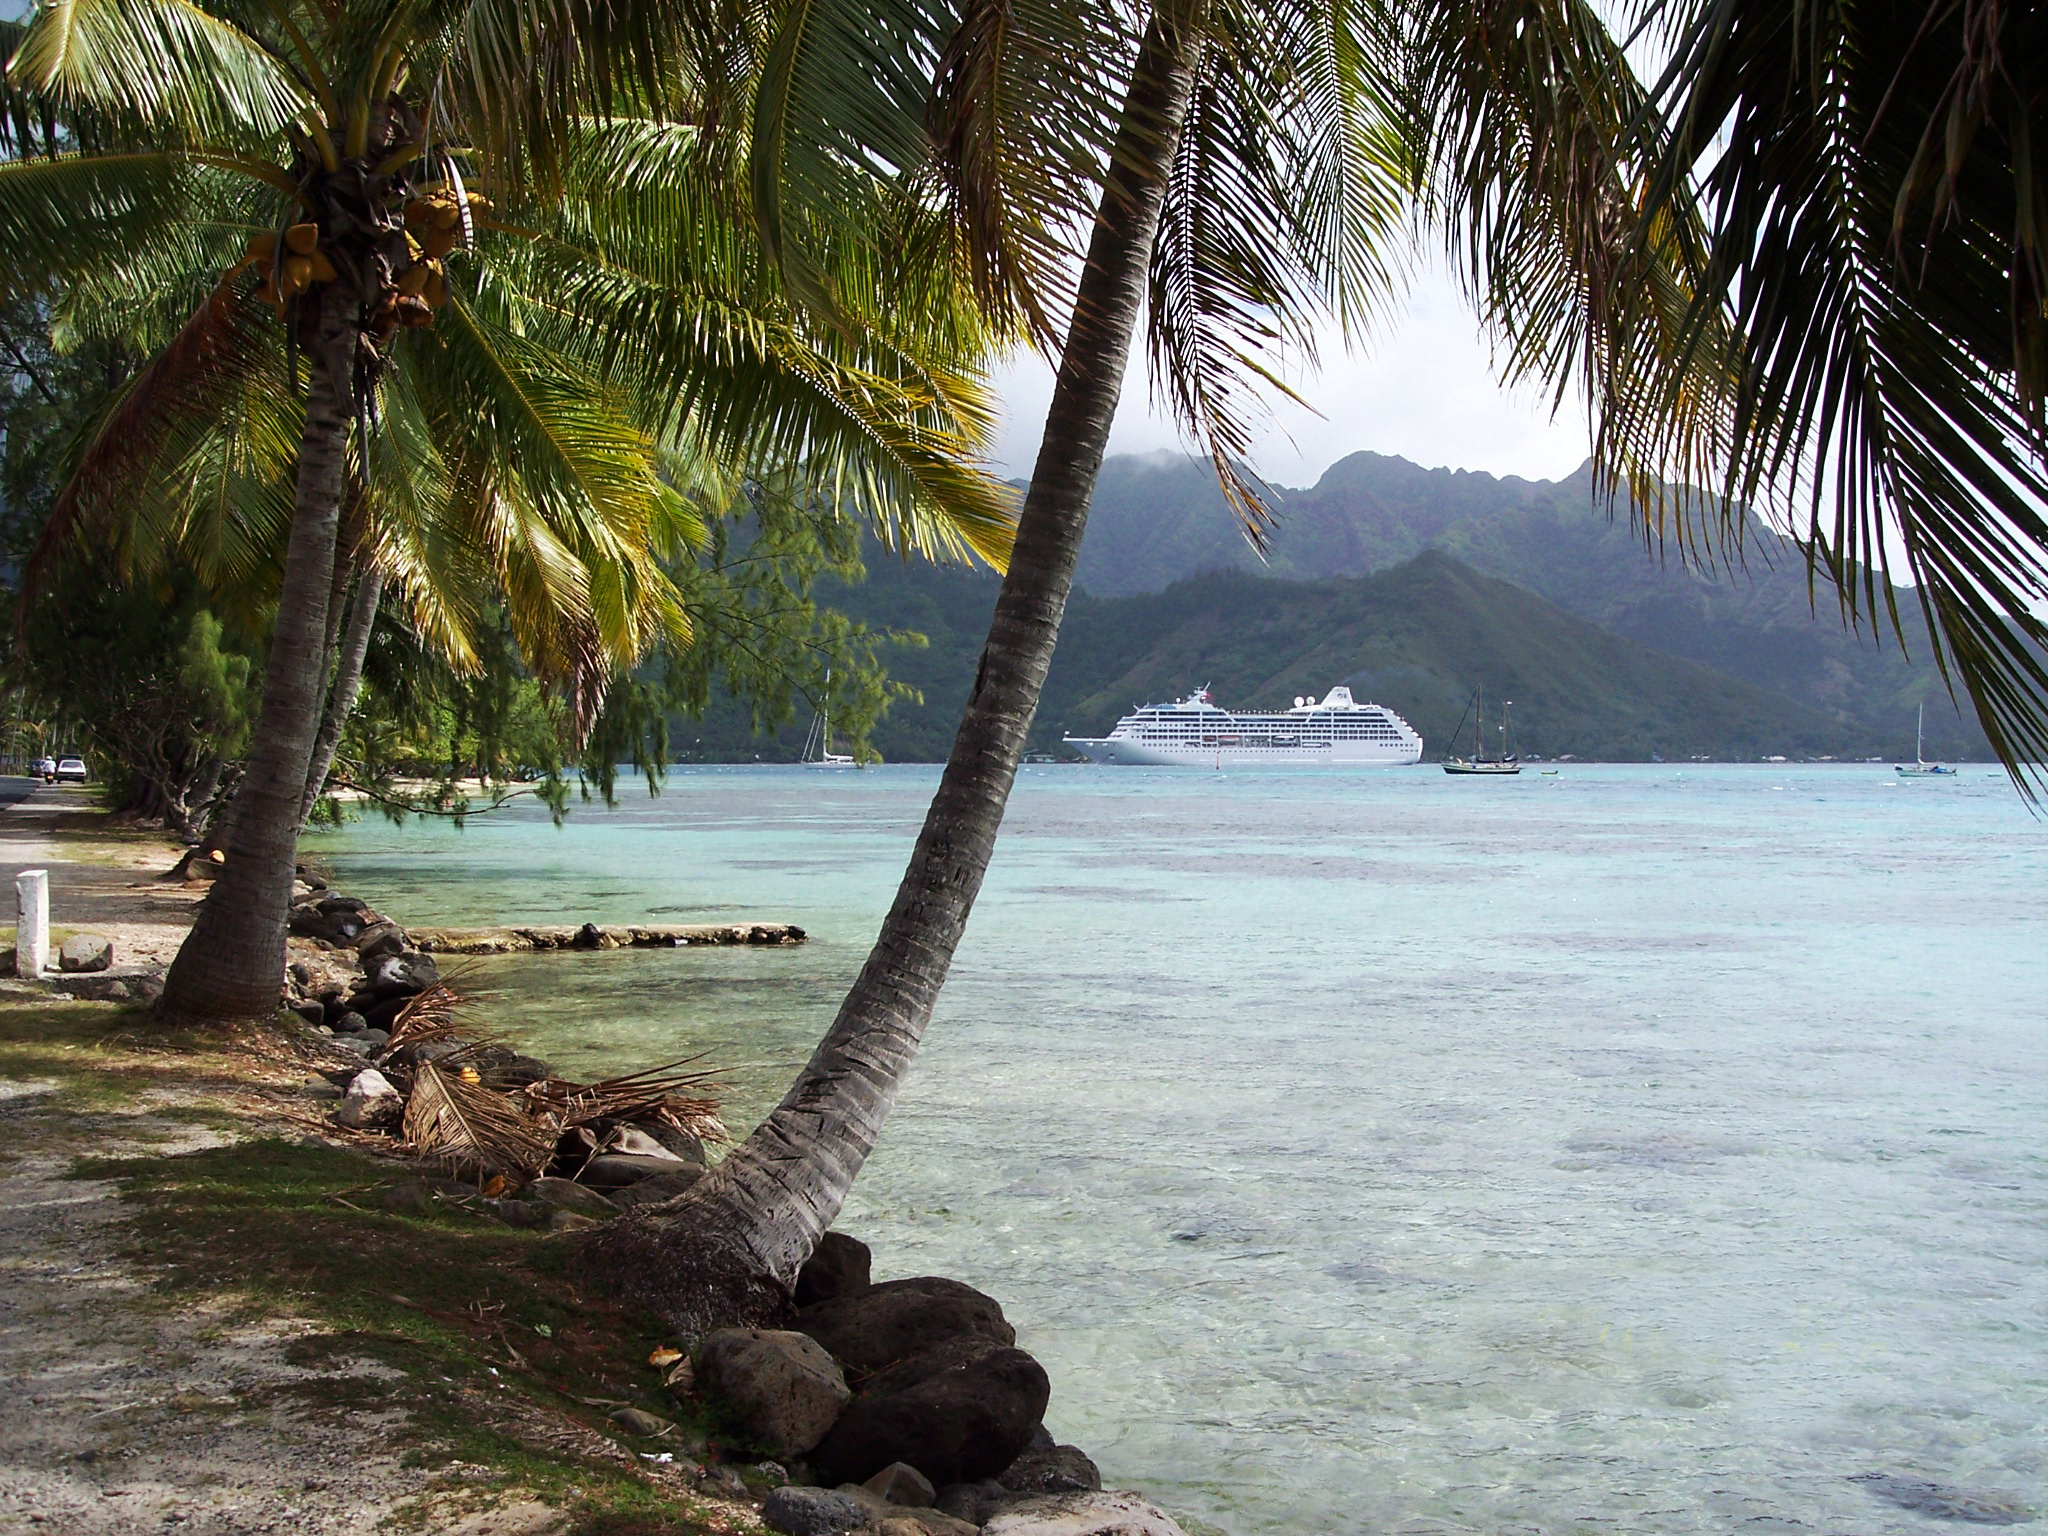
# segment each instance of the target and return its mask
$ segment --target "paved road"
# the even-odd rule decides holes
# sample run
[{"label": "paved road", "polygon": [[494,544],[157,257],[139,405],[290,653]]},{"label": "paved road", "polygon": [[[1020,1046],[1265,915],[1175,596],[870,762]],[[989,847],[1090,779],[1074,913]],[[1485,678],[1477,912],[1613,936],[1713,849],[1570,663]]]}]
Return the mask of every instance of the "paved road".
[{"label": "paved road", "polygon": [[27,798],[33,791],[41,786],[41,781],[35,778],[23,777],[0,776],[0,810],[4,810]]}]

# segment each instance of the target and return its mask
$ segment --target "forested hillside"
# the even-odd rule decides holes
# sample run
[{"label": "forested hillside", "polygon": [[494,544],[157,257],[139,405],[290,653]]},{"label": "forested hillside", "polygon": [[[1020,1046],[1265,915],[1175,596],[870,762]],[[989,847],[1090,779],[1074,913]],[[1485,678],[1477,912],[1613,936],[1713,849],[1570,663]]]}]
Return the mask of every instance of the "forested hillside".
[{"label": "forested hillside", "polygon": [[[1754,528],[1745,568],[1703,574],[1645,548],[1638,533],[1594,504],[1586,475],[1547,483],[1421,468],[1402,460],[1361,453],[1339,462],[1310,490],[1277,492],[1281,518],[1267,565],[1250,553],[1206,466],[1176,455],[1121,456],[1105,464],[1073,599],[1032,745],[1052,751],[1061,732],[1100,734],[1131,706],[1211,683],[1226,706],[1272,704],[1343,681],[1406,714],[1437,751],[1475,687],[1511,700],[1529,751],[1590,757],[1896,756],[1911,751],[1913,712],[1926,699],[1930,755],[1988,757],[1976,724],[1957,715],[1931,666],[1843,631],[1831,608],[1814,617],[1797,548]],[[921,690],[923,704],[897,703],[873,741],[889,761],[943,759],[971,679],[997,584],[987,571],[938,570],[870,552],[866,582],[822,595],[867,624],[926,636],[929,645],[890,650],[889,673]],[[754,738],[737,712],[717,711],[676,737],[680,756],[730,759],[794,757],[806,722],[798,719],[775,740]]]},{"label": "forested hillside", "polygon": [[1845,632],[1823,582],[1816,613],[1799,548],[1752,521],[1742,562],[1708,571],[1687,568],[1675,552],[1651,549],[1631,523],[1596,503],[1587,471],[1553,483],[1421,467],[1402,459],[1360,452],[1333,464],[1312,489],[1275,491],[1280,517],[1265,566],[1247,547],[1205,466],[1178,455],[1127,456],[1106,465],[1082,558],[1080,582],[1100,597],[1152,592],[1199,571],[1236,568],[1301,581],[1370,574],[1438,548],[1482,573],[1513,583],[1602,628],[1719,670],[1882,735],[1927,699],[1930,743],[1946,755],[1988,756],[1980,730],[1951,707],[1917,629],[1910,662],[1894,642]]}]

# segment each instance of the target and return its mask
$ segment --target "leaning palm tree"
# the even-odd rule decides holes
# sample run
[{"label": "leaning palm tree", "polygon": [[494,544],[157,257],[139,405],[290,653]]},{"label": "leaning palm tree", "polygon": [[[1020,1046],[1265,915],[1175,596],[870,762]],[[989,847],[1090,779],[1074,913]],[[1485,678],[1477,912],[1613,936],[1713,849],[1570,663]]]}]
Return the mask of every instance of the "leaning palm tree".
[{"label": "leaning palm tree", "polygon": [[[1156,387],[1203,443],[1256,540],[1267,522],[1259,485],[1240,469],[1266,389],[1330,314],[1357,329],[1390,294],[1414,215],[1472,244],[1481,280],[1498,250],[1523,265],[1481,294],[1520,367],[1561,387],[1577,376],[1594,402],[1629,398],[1640,345],[1665,346],[1685,312],[1680,247],[1627,240],[1643,156],[1660,147],[1621,50],[1579,6],[1536,7],[1483,87],[1463,76],[1486,142],[1459,194],[1417,203],[1419,171],[1442,151],[1419,131],[1416,37],[1427,21],[1384,5],[1193,0],[1081,8],[994,0],[953,13],[815,1],[791,9],[763,72],[753,155],[761,223],[800,292],[818,260],[784,211],[848,205],[848,167],[882,161],[952,212],[970,246],[984,303],[1058,346],[1058,371],[1045,434],[981,662],[944,775],[881,934],[825,1037],[776,1111],[708,1178],[670,1206],[608,1228],[590,1247],[591,1261],[687,1329],[786,1309],[796,1271],[832,1220],[877,1137],[925,1029],[985,871],[1052,653],[1127,360],[1144,315]],[[1696,452],[1714,439],[1716,398],[1705,389],[1676,430],[1624,417],[1600,441],[1610,475],[1642,480],[1652,452]]]},{"label": "leaning palm tree", "polygon": [[[722,76],[657,71],[651,60],[695,56],[654,21],[596,30],[543,4],[284,4],[212,10],[175,0],[55,0],[35,10],[9,68],[12,116],[55,114],[73,125],[65,149],[0,166],[0,210],[11,232],[0,278],[16,288],[146,268],[224,271],[138,376],[79,470],[80,497],[105,496],[127,466],[193,450],[194,429],[242,396],[281,338],[290,386],[305,388],[292,464],[289,529],[258,729],[229,825],[226,866],[167,979],[164,1010],[199,1017],[267,1015],[278,1001],[285,913],[332,652],[344,628],[337,554],[353,478],[368,484],[395,368],[411,379],[456,374],[443,399],[485,416],[491,447],[458,460],[452,484],[473,522],[511,524],[530,534],[541,574],[586,580],[583,632],[554,624],[554,608],[514,589],[514,611],[556,633],[576,716],[588,719],[606,662],[665,602],[645,556],[677,494],[656,472],[664,454],[734,467],[761,449],[838,463],[850,488],[893,493],[893,506],[952,515],[999,557],[1004,519],[993,483],[964,464],[963,395],[911,359],[891,333],[819,345],[820,330],[768,325],[682,260],[656,273],[607,266],[603,198],[588,228],[567,227],[558,204],[592,120],[602,128],[615,108],[687,105],[691,85]],[[585,350],[585,376],[571,385],[501,361],[535,362],[520,324],[573,329],[579,300],[614,319],[655,307],[665,280],[691,289],[682,323]],[[548,430],[585,383],[638,413],[638,443],[621,445],[609,410],[582,458]],[[535,247],[523,270],[557,287],[516,290],[465,257],[487,235]],[[727,257],[742,223],[728,218],[682,252]],[[728,185],[707,139],[686,157],[716,191]],[[829,337],[861,333],[842,313]],[[909,311],[932,283],[906,284]]]}]

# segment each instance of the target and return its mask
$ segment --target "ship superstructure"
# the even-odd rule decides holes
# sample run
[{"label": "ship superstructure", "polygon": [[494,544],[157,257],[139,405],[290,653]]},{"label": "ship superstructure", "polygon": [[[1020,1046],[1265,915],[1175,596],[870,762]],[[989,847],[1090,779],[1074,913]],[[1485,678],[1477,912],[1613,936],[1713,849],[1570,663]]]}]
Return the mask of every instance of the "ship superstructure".
[{"label": "ship superstructure", "polygon": [[1124,717],[1106,738],[1063,738],[1064,744],[1099,764],[1224,767],[1236,765],[1394,765],[1415,763],[1422,755],[1423,741],[1404,719],[1382,705],[1355,702],[1348,687],[1332,687],[1323,699],[1297,698],[1291,710],[1267,713],[1234,713],[1215,705],[1206,686],[1170,704],[1143,705]]}]

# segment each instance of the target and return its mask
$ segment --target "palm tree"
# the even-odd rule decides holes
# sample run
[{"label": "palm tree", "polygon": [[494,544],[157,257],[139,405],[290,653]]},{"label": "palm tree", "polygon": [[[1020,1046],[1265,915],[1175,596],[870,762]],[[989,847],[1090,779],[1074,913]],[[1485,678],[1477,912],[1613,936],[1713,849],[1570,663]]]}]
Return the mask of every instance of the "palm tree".
[{"label": "palm tree", "polygon": [[[176,0],[68,0],[36,10],[9,67],[11,117],[59,116],[71,129],[64,148],[0,165],[0,210],[11,231],[2,279],[17,289],[67,280],[163,290],[221,270],[107,417],[60,512],[89,521],[138,471],[217,469],[221,486],[260,504],[280,487],[249,467],[252,434],[221,431],[223,414],[266,415],[259,382],[281,345],[286,380],[303,384],[282,525],[289,528],[259,722],[228,830],[226,866],[166,981],[165,1012],[200,1017],[267,1015],[276,1005],[294,857],[320,725],[332,655],[343,632],[348,566],[436,575],[451,543],[492,556],[529,655],[554,661],[579,723],[594,715],[601,679],[676,611],[653,559],[688,513],[662,473],[693,465],[729,476],[756,453],[823,463],[911,543],[937,529],[1000,560],[1008,531],[1000,494],[969,462],[978,405],[959,369],[987,333],[955,326],[946,367],[925,368],[902,335],[943,306],[944,282],[890,283],[896,263],[830,264],[845,300],[829,331],[746,305],[772,287],[773,271],[748,257],[743,218],[636,228],[618,191],[652,161],[695,170],[667,211],[702,215],[731,187],[708,134],[605,113],[671,92],[672,79],[649,62],[682,53],[649,22],[607,34],[599,43],[542,4],[319,5],[297,0],[214,13]],[[380,460],[455,422],[460,450],[440,455],[430,535],[389,515],[415,502],[415,460],[380,474]],[[427,579],[406,589],[459,655],[459,610]],[[377,501],[378,527],[343,548],[344,515],[366,496]],[[614,173],[612,187],[565,201],[581,170]],[[860,327],[891,291],[908,320]]]},{"label": "palm tree", "polygon": [[[1062,300],[1070,310],[1042,446],[973,690],[937,793],[880,936],[821,1044],[770,1118],[685,1198],[607,1228],[589,1247],[590,1262],[687,1330],[786,1310],[795,1272],[833,1218],[874,1143],[927,1024],[987,865],[1053,649],[1130,348],[1143,312],[1156,379],[1190,431],[1202,439],[1255,539],[1265,522],[1258,486],[1239,469],[1258,412],[1257,386],[1278,384],[1277,360],[1309,349],[1320,316],[1361,324],[1390,290],[1420,169],[1439,148],[1418,134],[1408,67],[1424,22],[1389,8],[1302,1],[1159,0],[1131,11],[990,3],[942,21],[897,8],[812,3],[793,9],[762,83],[753,155],[761,221],[799,288],[815,259],[798,236],[778,236],[787,199],[809,207],[843,202],[845,167],[880,157],[948,203],[969,240],[984,301],[1045,336]],[[1489,301],[1489,317],[1547,380],[1581,370],[1595,398],[1626,395],[1637,339],[1669,337],[1684,306],[1662,245],[1626,245],[1634,174],[1655,137],[1634,123],[1642,101],[1620,51],[1584,11],[1565,5],[1562,19],[1516,31],[1518,57],[1479,89],[1487,158],[1466,179],[1478,191],[1424,209],[1442,227],[1514,247],[1528,264]],[[1613,474],[1635,476],[1651,440],[1630,423],[1604,441]],[[1509,222],[1488,204],[1488,187],[1514,177],[1528,197]],[[1620,303],[1594,303],[1591,278],[1636,264]],[[1070,294],[1063,289],[1062,238],[1077,228],[1088,238]],[[1567,344],[1546,354],[1534,345],[1542,325]],[[1707,431],[1695,421],[1674,440],[1693,444]]]},{"label": "palm tree", "polygon": [[1917,591],[1926,644],[1953,684],[1960,682],[1998,755],[2028,796],[2039,788],[2048,747],[2048,219],[2048,14],[2038,3],[1800,4],[1655,0],[1641,8],[1670,53],[1655,99],[1673,128],[1646,211],[1678,210],[1705,225],[1693,313],[1721,322],[1666,361],[1659,396],[1703,369],[1722,369],[1736,384],[1719,482],[1727,508],[1758,500],[1801,534],[1813,573],[1833,586],[1846,620],[1905,638],[1891,583],[1897,564]]}]

